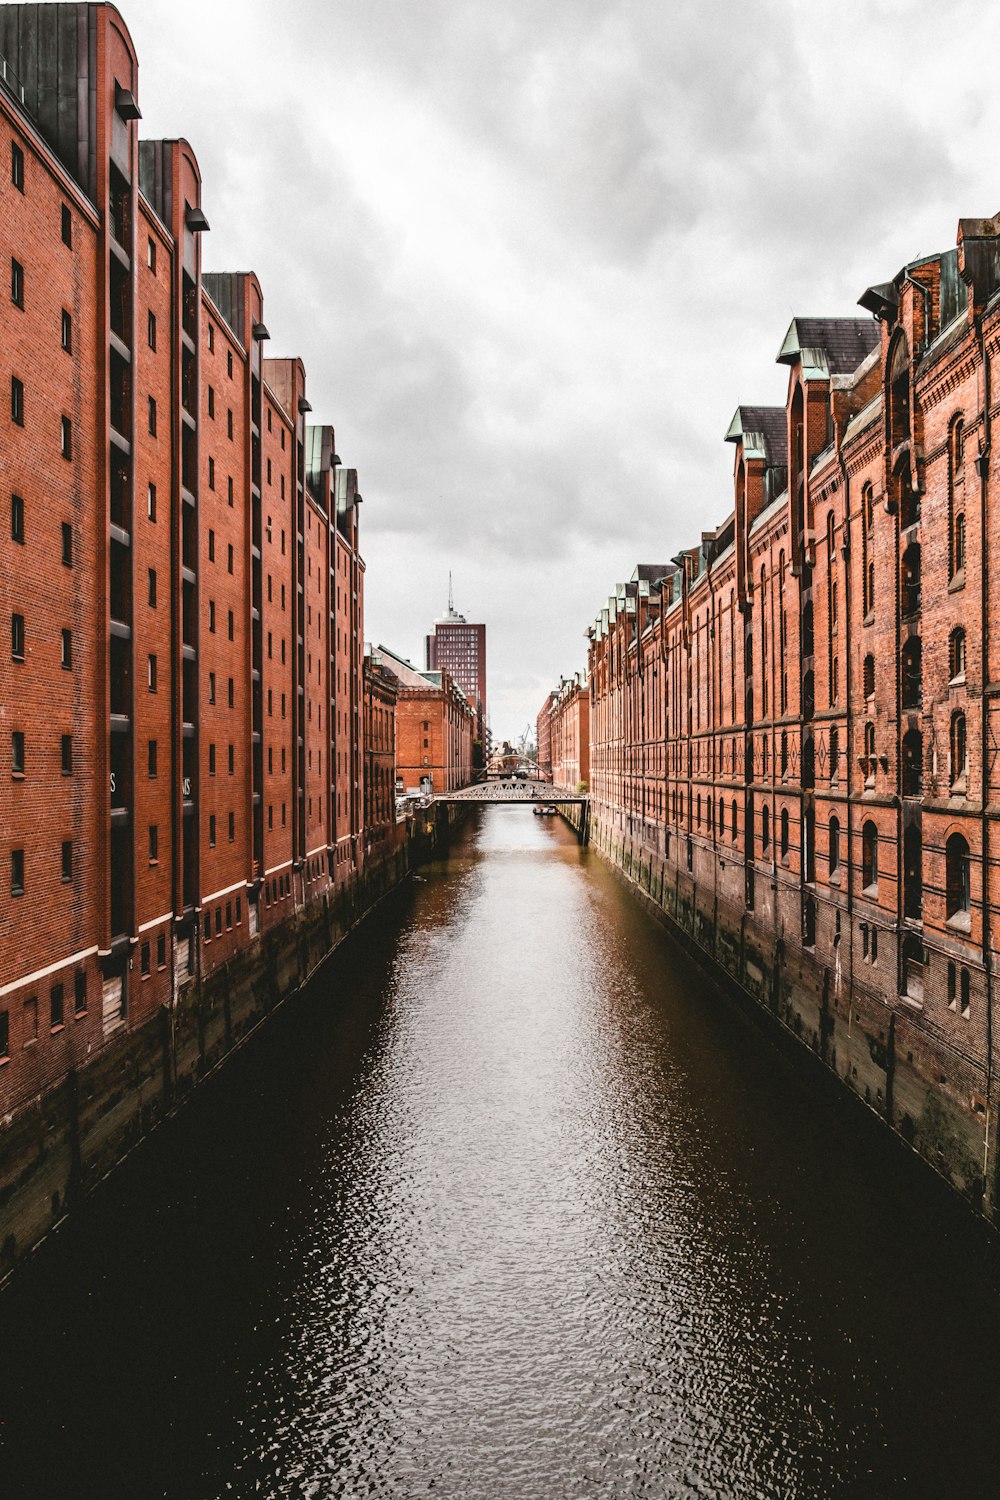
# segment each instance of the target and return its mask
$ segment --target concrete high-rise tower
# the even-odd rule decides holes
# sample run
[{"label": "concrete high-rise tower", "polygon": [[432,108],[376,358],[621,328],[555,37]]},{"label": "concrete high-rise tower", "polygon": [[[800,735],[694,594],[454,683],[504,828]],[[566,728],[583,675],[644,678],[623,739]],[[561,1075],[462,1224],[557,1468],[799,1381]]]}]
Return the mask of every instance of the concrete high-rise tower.
[{"label": "concrete high-rise tower", "polygon": [[486,626],[482,623],[472,623],[454,609],[452,576],[449,571],[448,607],[444,615],[435,620],[433,630],[425,638],[425,667],[431,671],[447,670],[475,709],[477,722],[477,736],[485,752],[486,698]]}]

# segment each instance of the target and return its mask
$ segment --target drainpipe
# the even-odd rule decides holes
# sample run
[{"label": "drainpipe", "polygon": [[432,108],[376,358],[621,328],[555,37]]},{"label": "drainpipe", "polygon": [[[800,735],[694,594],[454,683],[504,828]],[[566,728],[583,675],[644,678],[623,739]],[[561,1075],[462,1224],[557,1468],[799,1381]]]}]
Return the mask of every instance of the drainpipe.
[{"label": "drainpipe", "polygon": [[981,596],[981,811],[983,958],[986,993],[987,1069],[983,1172],[983,1194],[985,1199],[992,1098],[993,1048],[992,1006],[993,994],[989,907],[989,818],[988,814],[989,714],[988,704],[989,666],[988,640],[990,571],[985,549],[988,521],[989,464],[991,445],[991,369],[982,313],[976,313],[974,326],[979,343],[982,373],[982,440],[976,465],[980,480],[981,543],[983,553]]},{"label": "drainpipe", "polygon": [[853,848],[854,800],[851,793],[854,761],[854,717],[851,711],[852,696],[851,604],[851,507],[850,480],[843,454],[842,442],[837,442],[838,463],[844,494],[844,541],[841,552],[844,563],[845,666],[846,740],[847,792],[846,845],[848,947],[848,1036],[851,1032],[854,1010],[854,945]]}]

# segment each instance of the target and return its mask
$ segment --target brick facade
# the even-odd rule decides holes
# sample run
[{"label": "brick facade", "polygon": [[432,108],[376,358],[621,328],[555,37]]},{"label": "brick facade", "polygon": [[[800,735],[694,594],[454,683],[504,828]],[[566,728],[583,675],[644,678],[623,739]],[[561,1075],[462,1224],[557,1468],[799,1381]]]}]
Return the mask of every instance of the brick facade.
[{"label": "brick facade", "polygon": [[124,22],[112,5],[0,5],[0,53],[21,83],[0,88],[0,214],[13,294],[0,305],[4,373],[0,425],[0,628],[0,1112],[8,1115],[146,1023],[168,1017],[189,980],[207,978],[265,931],[359,874],[365,859],[362,732],[363,583],[356,474],[339,466],[331,427],[311,427],[303,361],[264,359],[263,291],[252,273],[202,273],[206,219],[197,159],[186,141],[139,141],[138,62]]},{"label": "brick facade", "polygon": [[1000,602],[993,576],[998,531],[993,364],[1000,340],[999,219],[961,221],[957,248],[912,264],[859,299],[873,318],[795,319],[778,354],[790,377],[785,407],[739,407],[726,434],[734,449],[734,509],[719,528],[666,564],[644,565],[610,597],[589,631],[592,836],[690,936],[811,1043],[823,1059],[964,1192],[992,1213],[996,1186],[992,952],[1000,935],[995,881],[1000,766],[996,755]]}]

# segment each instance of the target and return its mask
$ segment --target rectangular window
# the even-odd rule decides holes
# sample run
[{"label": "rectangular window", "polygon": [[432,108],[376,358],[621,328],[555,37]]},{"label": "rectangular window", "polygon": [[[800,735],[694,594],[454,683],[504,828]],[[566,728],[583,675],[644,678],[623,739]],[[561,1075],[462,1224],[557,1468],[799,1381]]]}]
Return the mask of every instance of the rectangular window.
[{"label": "rectangular window", "polygon": [[215,462],[214,457],[209,456],[208,461],[208,483],[209,489],[214,490],[215,486]]},{"label": "rectangular window", "polygon": [[19,896],[24,894],[25,868],[24,849],[14,849],[11,853],[11,895]]},{"label": "rectangular window", "polygon": [[208,760],[209,768],[209,775],[214,776],[216,772],[216,748],[214,743],[210,743],[208,748],[209,752]]},{"label": "rectangular window", "polygon": [[233,811],[230,811],[228,815],[228,838],[231,843],[235,841],[235,815]]},{"label": "rectangular window", "polygon": [[154,866],[158,861],[158,825],[150,825],[148,830],[149,864]]},{"label": "rectangular window", "polygon": [[22,148],[13,140],[11,146],[11,179],[14,186],[23,193],[25,189],[24,154]]},{"label": "rectangular window", "polygon": [[16,425],[24,426],[24,389],[23,382],[13,375],[11,381],[11,419]]},{"label": "rectangular window", "polygon": [[141,976],[145,978],[149,977],[151,972],[151,958],[150,945],[148,941],[144,941],[141,945],[140,954],[140,964]]},{"label": "rectangular window", "polygon": [[209,703],[214,704],[216,700],[215,695],[215,673],[213,671],[209,673]]},{"label": "rectangular window", "polygon": [[155,694],[157,690],[157,658],[155,654],[150,654],[148,658],[148,691]]},{"label": "rectangular window", "polygon": [[209,629],[210,633],[215,633],[216,626],[215,621],[215,601],[210,599],[209,602]]},{"label": "rectangular window", "polygon": [[61,857],[61,877],[63,882],[71,882],[73,877],[73,845],[71,839],[62,842]]},{"label": "rectangular window", "polygon": [[61,526],[62,548],[62,561],[65,566],[72,567],[73,561],[73,539],[72,524],[64,521]]},{"label": "rectangular window", "polygon": [[228,683],[228,704],[229,708],[234,708],[234,678],[229,676]]},{"label": "rectangular window", "polygon": [[231,930],[232,924],[232,903],[227,901],[225,911],[225,925],[227,931]]},{"label": "rectangular window", "polygon": [[232,508],[234,504],[234,482],[232,476],[227,477],[227,496],[229,508]]},{"label": "rectangular window", "polygon": [[149,607],[156,608],[157,602],[157,577],[155,568],[148,568],[148,599]]},{"label": "rectangular window", "polygon": [[215,412],[215,394],[213,386],[209,385],[207,389],[207,413],[210,418],[214,418]]},{"label": "rectangular window", "polygon": [[222,929],[222,910],[221,905],[216,908],[215,915],[215,935],[220,936]]},{"label": "rectangular window", "polygon": [[269,831],[273,830],[273,805],[268,804],[268,827]]},{"label": "rectangular window", "polygon": [[227,570],[231,576],[234,572],[234,549],[233,544],[228,544],[227,563]]},{"label": "rectangular window", "polygon": [[207,942],[211,940],[211,911],[206,911],[204,918],[204,940]]},{"label": "rectangular window", "polygon": [[61,738],[61,773],[65,776],[71,775],[73,768],[73,740],[71,734],[63,734]]},{"label": "rectangular window", "polygon": [[234,612],[230,609],[228,612],[228,637],[230,641],[234,641]]},{"label": "rectangular window", "polygon": [[147,242],[147,266],[154,275],[156,274],[156,245],[152,237],[148,237]]},{"label": "rectangular window", "polygon": [[50,994],[50,1029],[54,1031],[61,1028],[64,1023],[64,988],[61,983],[52,987]]},{"label": "rectangular window", "polygon": [[155,436],[157,431],[156,424],[157,415],[156,408],[156,401],[151,395],[148,399],[148,428],[149,434]]},{"label": "rectangular window", "polygon": [[0,1059],[7,1059],[9,1056],[9,1015],[7,1009],[0,1012]]},{"label": "rectangular window", "polygon": [[68,205],[63,204],[61,212],[61,230],[62,240],[64,244],[71,248],[72,246],[72,218],[71,211]]},{"label": "rectangular window", "polygon": [[228,771],[230,776],[234,775],[234,745],[230,744],[228,748]]},{"label": "rectangular window", "polygon": [[241,897],[237,897],[235,905],[235,915],[236,925],[240,925],[242,920],[242,906]]},{"label": "rectangular window", "polygon": [[227,352],[227,372],[230,379],[233,375],[233,355],[231,350]]},{"label": "rectangular window", "polygon": [[208,556],[210,561],[215,561],[215,536],[214,529],[210,528],[208,534]]},{"label": "rectangular window", "polygon": [[24,1001],[23,1008],[23,1044],[26,1048],[36,1042],[38,1038],[38,996],[32,996]]},{"label": "rectangular window", "polygon": [[156,519],[156,487],[154,483],[149,483],[147,497],[147,516],[150,521],[155,523]]},{"label": "rectangular window", "polygon": [[25,516],[24,501],[21,496],[12,493],[11,500],[11,530],[12,540],[20,544],[24,544],[25,536]]},{"label": "rectangular window", "polygon": [[23,661],[25,654],[25,631],[24,616],[14,612],[11,617],[11,651],[13,660]]},{"label": "rectangular window", "polygon": [[24,762],[24,731],[12,731],[11,771],[14,776],[23,776],[25,767]]},{"label": "rectangular window", "polygon": [[76,971],[74,990],[74,1011],[77,1016],[87,1013],[87,980],[86,971]]},{"label": "rectangular window", "polygon": [[267,459],[266,472],[267,482],[270,486],[272,482],[272,462],[270,458]]},{"label": "rectangular window", "polygon": [[61,419],[61,453],[64,459],[68,460],[72,460],[72,420],[64,415]]},{"label": "rectangular window", "polygon": [[166,966],[166,944],[165,935],[161,933],[157,939],[157,968],[163,970]]},{"label": "rectangular window", "polygon": [[156,318],[153,312],[149,310],[147,318],[147,339],[149,348],[155,351],[156,347]]},{"label": "rectangular window", "polygon": [[68,310],[63,309],[61,316],[61,346],[64,351],[68,352],[72,352],[72,317]]},{"label": "rectangular window", "polygon": [[227,412],[227,430],[229,439],[232,440],[234,434],[233,413],[231,407]]},{"label": "rectangular window", "polygon": [[213,849],[216,845],[216,818],[215,814],[211,814],[209,820],[209,846]]},{"label": "rectangular window", "polygon": [[158,770],[158,742],[154,739],[149,739],[147,747],[147,753],[148,775],[150,779],[156,779]]},{"label": "rectangular window", "polygon": [[23,310],[24,306],[24,269],[20,262],[12,257],[11,264],[11,301],[18,307]]},{"label": "rectangular window", "polygon": [[64,670],[72,670],[72,632],[68,629],[63,629],[61,633],[61,665]]}]

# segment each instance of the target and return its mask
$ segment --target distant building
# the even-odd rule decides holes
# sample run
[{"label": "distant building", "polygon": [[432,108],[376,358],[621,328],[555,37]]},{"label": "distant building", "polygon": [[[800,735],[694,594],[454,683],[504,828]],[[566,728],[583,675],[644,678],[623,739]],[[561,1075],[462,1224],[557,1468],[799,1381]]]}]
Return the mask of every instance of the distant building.
[{"label": "distant building", "polygon": [[455,790],[469,784],[472,778],[472,755],[476,718],[472,705],[447,670],[420,672],[408,661],[380,645],[377,649],[384,668],[395,676],[397,687],[396,718],[396,785],[399,792],[441,793]]},{"label": "distant building", "polygon": [[454,609],[451,576],[449,572],[449,593],[447,614],[435,621],[433,631],[425,637],[425,666],[428,671],[447,671],[458,685],[473,708],[476,716],[476,737],[486,752],[486,628],[484,623],[471,623]]},{"label": "distant building", "polygon": [[363,676],[364,826],[366,850],[376,849],[380,854],[390,840],[395,827],[396,747],[396,709],[398,686],[397,678],[383,663],[381,651],[368,645],[365,650]]},{"label": "distant building", "polygon": [[537,719],[539,765],[543,772],[550,775],[554,785],[575,789],[582,783],[589,785],[590,775],[590,694],[586,676],[578,673],[573,678],[565,679],[549,694]]}]

